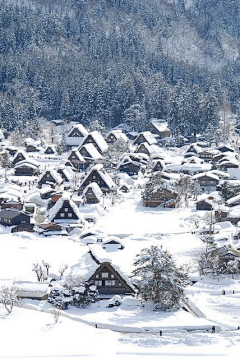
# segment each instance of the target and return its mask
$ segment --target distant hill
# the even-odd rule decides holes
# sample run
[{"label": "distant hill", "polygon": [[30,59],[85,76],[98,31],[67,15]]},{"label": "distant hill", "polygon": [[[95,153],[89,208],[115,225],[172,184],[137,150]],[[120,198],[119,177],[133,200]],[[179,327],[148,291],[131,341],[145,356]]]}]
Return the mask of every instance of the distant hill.
[{"label": "distant hill", "polygon": [[66,118],[87,122],[96,118],[108,125],[116,125],[124,120],[124,111],[137,102],[142,105],[148,118],[154,117],[169,118],[169,99],[180,83],[181,95],[187,103],[193,86],[199,98],[206,96],[211,88],[215,90],[219,106],[226,97],[235,112],[239,98],[239,72],[240,6],[239,0],[109,0],[8,0],[0,4],[0,111],[1,121],[11,128],[25,119],[30,119],[36,116],[43,116],[49,119]]}]

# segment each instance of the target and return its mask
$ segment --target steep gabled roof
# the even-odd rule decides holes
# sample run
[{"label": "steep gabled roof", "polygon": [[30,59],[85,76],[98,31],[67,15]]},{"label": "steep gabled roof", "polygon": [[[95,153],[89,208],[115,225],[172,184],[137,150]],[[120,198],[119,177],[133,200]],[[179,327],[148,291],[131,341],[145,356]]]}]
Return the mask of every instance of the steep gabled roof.
[{"label": "steep gabled roof", "polygon": [[153,134],[149,131],[144,131],[146,132],[141,132],[134,141],[133,144],[135,144],[140,136],[143,136],[145,138],[146,142],[148,142],[149,145],[156,144],[158,143],[155,135]]},{"label": "steep gabled roof", "polygon": [[89,245],[89,251],[82,257],[78,263],[71,267],[71,276],[81,276],[84,280],[88,281],[101,266],[105,264],[111,267],[131,289],[134,293],[135,290],[129,278],[121,271],[119,267],[113,264],[108,254],[100,245],[96,244],[91,244],[93,245]]},{"label": "steep gabled roof", "polygon": [[108,144],[107,143],[101,134],[97,131],[93,131],[92,133],[91,131],[84,141],[83,144],[85,144],[85,142],[88,138],[88,136],[91,136],[94,141],[99,148],[101,152],[106,152],[108,148]]},{"label": "steep gabled roof", "polygon": [[103,193],[98,184],[94,182],[92,183],[91,183],[87,186],[85,188],[82,195],[85,196],[88,190],[91,189],[92,189],[93,192],[97,199],[100,201],[101,197],[102,199]]},{"label": "steep gabled roof", "polygon": [[73,148],[68,157],[69,160],[70,158],[70,156],[75,155],[79,161],[83,162],[84,164],[85,160],[81,154],[80,153],[78,149],[76,147],[74,150]]},{"label": "steep gabled roof", "polygon": [[150,122],[150,124],[152,124],[156,129],[159,133],[169,131],[168,125],[167,121],[159,119],[160,120],[156,119],[152,119]]},{"label": "steep gabled roof", "polygon": [[48,170],[46,170],[39,176],[38,181],[39,182],[40,182],[46,173],[49,172],[51,176],[52,176],[56,183],[60,183],[60,185],[63,181],[61,175],[60,177],[60,173],[59,175],[56,170],[52,169]]},{"label": "steep gabled roof", "polygon": [[95,160],[103,158],[102,157],[102,156],[96,148],[92,143],[88,143],[88,144],[83,145],[79,148],[81,149],[79,150],[84,149],[89,153],[89,157],[85,156],[83,157],[88,158]]},{"label": "steep gabled roof", "polygon": [[67,137],[71,137],[72,132],[76,129],[79,131],[83,138],[84,137],[88,135],[88,132],[85,127],[81,124],[76,124],[74,125],[73,125],[69,132],[68,131]]},{"label": "steep gabled roof", "polygon": [[97,172],[104,182],[105,182],[109,189],[113,189],[113,190],[117,189],[117,187],[115,183],[114,183],[112,179],[109,175],[104,169],[102,164],[98,164],[92,167],[90,172],[84,177],[83,181],[82,181],[80,186],[82,186],[84,183],[88,178],[93,171],[97,171]]},{"label": "steep gabled roof", "polygon": [[[65,201],[68,201],[69,203],[69,204],[78,218],[79,221],[80,219],[81,221],[81,215],[79,210],[77,206],[70,198],[70,197],[69,193],[65,192],[62,196],[63,197],[59,198],[55,205],[50,209],[48,217],[49,221],[51,222],[54,220],[58,213],[61,209]],[[68,221],[70,224],[73,220],[75,223],[77,220],[66,219],[61,220],[64,221]]]}]

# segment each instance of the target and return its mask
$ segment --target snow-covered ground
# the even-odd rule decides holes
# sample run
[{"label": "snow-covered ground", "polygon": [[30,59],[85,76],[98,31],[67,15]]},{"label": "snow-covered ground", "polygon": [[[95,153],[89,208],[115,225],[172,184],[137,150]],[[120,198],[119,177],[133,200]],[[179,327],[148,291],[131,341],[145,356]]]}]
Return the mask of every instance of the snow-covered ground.
[{"label": "snow-covered ground", "polygon": [[152,357],[157,358],[163,357],[172,358],[182,357],[193,358],[201,357],[210,358],[237,358],[240,346],[240,339],[239,332],[228,332],[212,334],[202,333],[171,332],[165,333],[160,337],[158,333],[136,333],[128,334],[93,328],[84,324],[61,317],[55,325],[51,313],[45,313],[19,308],[15,308],[11,315],[6,315],[1,310],[0,317],[0,336],[1,340],[0,359],[15,358],[42,358],[46,359],[75,358],[96,358],[100,359],[105,358],[109,359],[120,358],[128,359],[141,358],[147,359]]},{"label": "snow-covered ground", "polygon": [[[67,317],[61,317],[58,323],[54,325],[52,314],[44,312],[46,304],[40,305],[33,302],[31,308],[14,307],[10,316],[0,307],[0,358],[73,358],[77,357],[110,358],[121,358],[180,357],[234,357],[240,347],[240,330],[228,331],[236,328],[240,325],[239,306],[240,293],[238,280],[229,280],[225,282],[200,282],[187,289],[187,296],[206,317],[198,318],[183,310],[167,313],[156,313],[145,307],[121,307],[106,308],[106,303],[102,301],[84,309],[72,309],[66,312]],[[143,248],[153,245],[161,245],[172,252],[177,262],[191,267],[191,274],[196,273],[196,260],[206,247],[197,235],[191,233],[193,225],[189,218],[195,212],[191,207],[171,210],[163,210],[143,207],[141,201],[141,189],[135,189],[125,196],[123,201],[109,207],[96,223],[96,227],[110,234],[119,236],[124,249],[107,252],[113,263],[120,267],[123,272],[130,274],[135,256]],[[36,280],[35,274],[32,270],[33,263],[45,261],[51,264],[50,272],[58,274],[59,267],[66,263],[70,266],[75,264],[89,248],[80,239],[78,235],[71,235],[67,237],[55,236],[48,238],[31,233],[10,234],[10,230],[0,227],[0,285],[10,284],[15,280]],[[221,327],[224,331],[217,333],[187,333],[185,328],[198,330],[212,326],[213,324]],[[139,331],[139,327],[145,333],[126,333],[130,331]],[[102,327],[126,332],[118,333]],[[226,289],[226,296],[221,295],[222,289]],[[163,330],[163,337],[159,336],[158,330]],[[98,328],[93,327],[97,322]]]}]

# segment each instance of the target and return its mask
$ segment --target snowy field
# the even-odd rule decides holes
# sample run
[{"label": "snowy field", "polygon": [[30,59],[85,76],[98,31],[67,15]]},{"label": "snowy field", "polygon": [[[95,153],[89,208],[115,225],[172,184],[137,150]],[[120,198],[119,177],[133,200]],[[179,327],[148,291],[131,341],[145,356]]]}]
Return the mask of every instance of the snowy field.
[{"label": "snowy field", "polygon": [[208,358],[237,358],[240,347],[240,335],[236,332],[230,332],[213,334],[199,333],[179,333],[175,332],[164,333],[161,338],[157,333],[131,334],[122,334],[111,331],[98,329],[61,317],[58,323],[54,324],[52,315],[48,313],[44,313],[18,308],[14,308],[12,315],[6,315],[0,312],[0,334],[1,340],[0,359],[27,358],[39,358],[50,359],[70,358],[96,358],[101,359],[105,358],[109,359],[120,358],[128,359],[141,358],[158,358],[162,357],[173,358],[183,357],[192,358],[197,358],[201,357]]},{"label": "snowy field", "polygon": [[126,200],[116,205],[105,213],[105,215],[100,218],[97,223],[98,227],[106,231],[110,234],[120,235],[124,236],[133,234],[137,235],[156,234],[164,234],[173,233],[178,234],[190,232],[193,227],[192,223],[187,219],[192,213],[190,208],[185,210],[179,209],[173,210],[167,209],[151,208],[143,207],[140,190],[135,190],[129,194]]}]

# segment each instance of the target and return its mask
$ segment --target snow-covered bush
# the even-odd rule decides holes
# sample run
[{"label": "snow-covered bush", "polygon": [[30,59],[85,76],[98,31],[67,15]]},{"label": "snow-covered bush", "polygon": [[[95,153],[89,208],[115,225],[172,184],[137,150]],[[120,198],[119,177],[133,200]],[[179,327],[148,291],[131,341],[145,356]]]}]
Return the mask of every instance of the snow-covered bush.
[{"label": "snow-covered bush", "polygon": [[93,303],[99,300],[97,287],[79,278],[74,278],[70,277],[65,283],[64,286],[53,287],[50,293],[48,298],[48,302],[57,308],[64,309],[68,309],[70,305],[83,308],[87,306],[91,303]]}]

